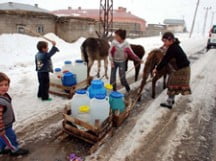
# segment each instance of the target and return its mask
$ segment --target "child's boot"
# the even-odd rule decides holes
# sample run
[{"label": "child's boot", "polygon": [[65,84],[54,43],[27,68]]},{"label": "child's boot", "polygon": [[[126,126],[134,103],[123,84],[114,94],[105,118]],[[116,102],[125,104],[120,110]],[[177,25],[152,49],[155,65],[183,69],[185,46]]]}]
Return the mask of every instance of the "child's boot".
[{"label": "child's boot", "polygon": [[29,151],[26,149],[20,149],[22,148],[18,149],[17,151],[13,152],[11,152],[11,156],[23,156],[29,154]]}]

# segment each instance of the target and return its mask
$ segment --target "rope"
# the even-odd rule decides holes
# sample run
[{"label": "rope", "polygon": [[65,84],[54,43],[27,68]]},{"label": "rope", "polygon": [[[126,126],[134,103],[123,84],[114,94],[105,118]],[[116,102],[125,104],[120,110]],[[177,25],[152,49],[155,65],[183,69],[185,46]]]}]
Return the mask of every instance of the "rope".
[{"label": "rope", "polygon": [[44,36],[39,33],[34,31],[27,27],[24,27],[24,29],[25,29],[35,36],[38,36],[52,43],[54,41]]}]

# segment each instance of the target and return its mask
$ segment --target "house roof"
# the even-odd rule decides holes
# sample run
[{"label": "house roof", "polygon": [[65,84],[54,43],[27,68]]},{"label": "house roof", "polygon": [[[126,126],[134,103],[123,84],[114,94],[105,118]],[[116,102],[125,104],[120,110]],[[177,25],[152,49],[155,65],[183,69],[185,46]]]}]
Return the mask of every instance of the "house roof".
[{"label": "house roof", "polygon": [[171,25],[185,25],[185,20],[181,19],[165,19],[164,22],[164,24]]},{"label": "house roof", "polygon": [[[58,10],[51,12],[59,16],[67,16],[84,17],[92,18],[98,20],[99,20],[99,10],[97,9],[81,9],[80,7],[77,9],[73,9],[69,7],[68,9],[64,9]],[[113,19],[114,23],[116,21],[131,22],[135,22],[144,23],[145,25],[146,21],[145,20],[132,14],[131,12],[127,12],[126,9],[127,8],[119,7],[118,9],[113,11]]]},{"label": "house roof", "polygon": [[38,7],[38,5],[37,4],[33,5],[35,6],[26,4],[11,2],[7,2],[9,3],[0,3],[0,10],[10,10],[8,11],[13,10],[18,10],[27,11],[36,12],[40,12],[49,13],[49,11]]}]

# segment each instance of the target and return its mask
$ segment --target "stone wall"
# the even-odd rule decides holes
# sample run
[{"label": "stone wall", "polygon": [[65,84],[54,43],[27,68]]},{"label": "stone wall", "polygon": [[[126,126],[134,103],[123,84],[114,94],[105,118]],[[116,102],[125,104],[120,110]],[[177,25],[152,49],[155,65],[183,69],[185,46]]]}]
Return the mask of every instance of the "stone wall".
[{"label": "stone wall", "polygon": [[26,30],[26,28],[27,28],[35,32],[39,32],[40,34],[44,34],[52,32],[53,33],[57,32],[56,31],[56,24],[55,26],[56,17],[52,15],[42,13],[37,13],[27,14],[24,12],[13,12],[9,11],[11,12],[0,12],[0,34],[7,33],[22,33],[30,35],[34,35],[32,33]]},{"label": "stone wall", "polygon": [[61,38],[68,42],[72,42],[75,41],[81,37],[95,37],[96,35],[96,22],[92,19],[77,18],[71,17],[61,17],[57,19],[56,34]]}]

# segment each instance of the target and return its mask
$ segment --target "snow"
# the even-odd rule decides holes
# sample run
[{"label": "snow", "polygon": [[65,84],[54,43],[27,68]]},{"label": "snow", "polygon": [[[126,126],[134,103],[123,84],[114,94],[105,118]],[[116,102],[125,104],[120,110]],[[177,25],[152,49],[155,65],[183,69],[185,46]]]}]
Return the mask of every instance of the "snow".
[{"label": "snow", "polygon": [[[42,120],[59,112],[63,109],[65,104],[69,104],[70,100],[55,96],[51,96],[54,100],[50,102],[42,102],[36,97],[38,84],[35,69],[34,61],[34,57],[37,51],[36,46],[37,42],[43,39],[35,37],[19,34],[4,34],[0,36],[0,58],[0,71],[8,74],[11,79],[11,88],[9,92],[13,98],[13,102],[16,118],[15,129],[19,131],[37,121]],[[45,36],[57,42],[57,47],[61,50],[53,58],[54,67],[62,67],[64,60],[73,60],[81,58],[80,47],[85,38],[81,38],[73,43],[68,43],[51,33],[45,35]],[[196,36],[191,39],[189,39],[187,34],[177,35],[182,42],[183,47],[189,55],[194,52],[194,50],[198,51],[204,47],[203,41],[207,41],[200,36]],[[154,48],[160,47],[162,45],[160,36],[155,37],[132,39],[127,40],[131,43],[140,44],[144,46],[147,52]],[[144,120],[150,122],[149,126],[153,127],[156,122],[150,120],[158,120],[166,110],[159,110],[161,114],[151,114],[158,110],[157,104],[166,96],[163,94],[157,98],[157,99],[151,106],[145,115],[149,120]],[[141,128],[147,128],[145,124],[140,121],[137,125]],[[126,146],[127,151],[130,151],[131,144]],[[139,131],[135,130],[134,132],[136,133]]]}]

